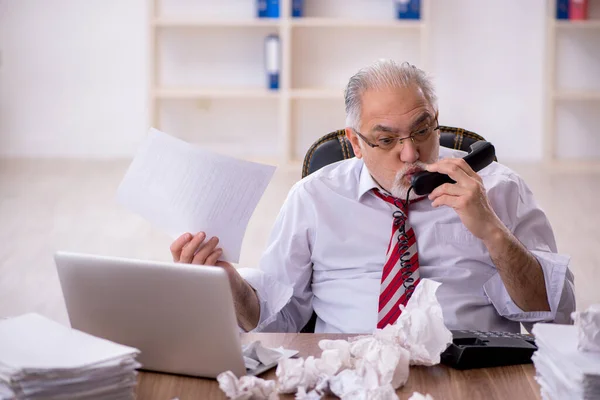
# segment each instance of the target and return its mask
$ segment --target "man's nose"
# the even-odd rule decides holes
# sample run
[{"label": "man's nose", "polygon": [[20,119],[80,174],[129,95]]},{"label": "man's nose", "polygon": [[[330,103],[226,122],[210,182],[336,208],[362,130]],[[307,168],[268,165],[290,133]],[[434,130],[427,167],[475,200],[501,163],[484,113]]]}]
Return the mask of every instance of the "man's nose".
[{"label": "man's nose", "polygon": [[403,145],[400,151],[400,161],[407,163],[413,163],[419,159],[419,154],[417,146],[414,142],[412,138],[408,138],[403,141]]}]

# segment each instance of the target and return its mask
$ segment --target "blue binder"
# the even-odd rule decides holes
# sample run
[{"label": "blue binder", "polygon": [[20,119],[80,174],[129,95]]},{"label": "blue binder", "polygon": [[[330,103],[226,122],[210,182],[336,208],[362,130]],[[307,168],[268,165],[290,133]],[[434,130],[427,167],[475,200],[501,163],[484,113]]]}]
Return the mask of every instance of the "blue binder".
[{"label": "blue binder", "polygon": [[569,0],[557,0],[556,19],[562,20],[569,19]]},{"label": "blue binder", "polygon": [[397,17],[399,19],[416,19],[416,20],[420,19],[420,0],[395,0],[396,7]]},{"label": "blue binder", "polygon": [[303,12],[304,0],[292,0],[292,17],[301,17],[303,16]]},{"label": "blue binder", "polygon": [[271,90],[279,90],[280,64],[280,40],[278,34],[269,34],[265,39],[265,67],[267,78],[267,88]]},{"label": "blue binder", "polygon": [[257,0],[257,14],[259,18],[279,18],[280,12],[279,0]]}]

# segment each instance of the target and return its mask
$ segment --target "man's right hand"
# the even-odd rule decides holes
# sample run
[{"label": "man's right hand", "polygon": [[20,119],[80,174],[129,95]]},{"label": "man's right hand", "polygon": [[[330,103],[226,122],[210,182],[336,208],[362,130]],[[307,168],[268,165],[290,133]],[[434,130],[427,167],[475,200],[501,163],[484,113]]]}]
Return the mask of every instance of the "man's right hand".
[{"label": "man's right hand", "polygon": [[244,280],[231,263],[218,260],[223,252],[217,245],[219,241],[218,237],[213,237],[205,242],[206,236],[205,232],[200,232],[195,235],[188,233],[183,234],[172,243],[170,249],[174,262],[200,265],[217,266],[223,268],[227,273],[232,291],[235,309],[239,326],[247,331],[254,329],[258,323],[260,315],[260,307],[257,295],[252,287]]},{"label": "man's right hand", "polygon": [[202,265],[209,265],[213,266],[217,265],[218,260],[222,253],[222,249],[216,247],[219,241],[218,237],[213,237],[205,242],[206,235],[203,231],[194,235],[187,233],[182,235],[172,243],[170,248],[174,263],[175,262]]}]

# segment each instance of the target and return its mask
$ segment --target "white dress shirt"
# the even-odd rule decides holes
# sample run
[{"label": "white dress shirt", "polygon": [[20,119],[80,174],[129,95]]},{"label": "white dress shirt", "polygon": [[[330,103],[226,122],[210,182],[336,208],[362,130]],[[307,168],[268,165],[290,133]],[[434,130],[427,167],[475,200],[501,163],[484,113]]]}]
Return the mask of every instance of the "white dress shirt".
[{"label": "white dress shirt", "polygon": [[[239,272],[256,291],[260,302],[260,320],[255,332],[298,332],[308,321],[314,310],[318,316],[315,332],[371,333],[376,327],[382,271],[391,232],[392,212],[388,204],[371,192],[377,185],[361,159],[353,158],[327,166],[299,181],[291,190],[278,216],[258,268],[240,268]],[[521,321],[529,330],[532,323],[541,321],[570,322],[570,314],[575,308],[573,274],[568,270],[569,256],[558,254],[551,226],[542,210],[536,205],[532,193],[521,178],[507,167],[495,162],[479,172],[491,204],[499,218],[537,259],[542,267],[551,311],[523,312],[511,299],[483,243],[468,231],[452,208],[446,207],[433,208],[428,198],[412,204],[409,209],[408,217],[416,235],[421,278],[428,278],[441,283],[437,293],[447,328],[519,332]],[[467,153],[440,147],[440,158],[462,157]]]}]

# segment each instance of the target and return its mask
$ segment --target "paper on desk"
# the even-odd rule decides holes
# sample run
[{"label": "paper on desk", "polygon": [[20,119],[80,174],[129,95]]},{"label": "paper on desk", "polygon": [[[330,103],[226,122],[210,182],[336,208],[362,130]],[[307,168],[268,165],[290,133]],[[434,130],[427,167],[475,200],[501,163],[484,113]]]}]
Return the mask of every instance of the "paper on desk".
[{"label": "paper on desk", "polygon": [[[344,340],[321,340],[318,345],[322,350],[322,356],[281,360],[276,371],[279,393],[296,393],[297,400],[317,400],[330,391],[345,400],[363,399],[396,400],[395,390],[407,382],[409,375],[409,363],[431,365],[439,363],[441,354],[452,340],[451,334],[444,324],[440,306],[436,296],[436,291],[440,284],[426,279],[422,279],[403,312],[398,323],[381,330],[377,329],[372,335],[363,335]],[[418,393],[414,393],[415,399],[419,399]]]},{"label": "paper on desk", "polygon": [[386,326],[383,330],[378,330],[374,335],[379,338],[386,338],[397,343],[410,351],[410,364],[430,366],[440,363],[440,354],[452,343],[452,332],[445,326],[441,307],[436,296],[436,292],[441,283],[427,279],[422,279],[416,287],[412,296],[395,324]]},{"label": "paper on desk", "polygon": [[407,400],[434,400],[434,398],[430,395],[428,394],[424,395],[418,392],[414,392],[410,398]]},{"label": "paper on desk", "polygon": [[577,327],[571,325],[567,325],[546,323],[536,323],[532,330],[539,349],[537,353],[543,353],[545,357],[550,358],[554,364],[559,365],[563,373],[572,381],[576,381],[584,375],[600,377],[600,358],[595,352],[585,352],[578,349]]},{"label": "paper on desk", "polygon": [[80,331],[69,328],[35,313],[30,313],[0,322],[0,364],[4,368],[24,371],[34,373],[38,371],[42,373],[49,371],[58,375],[62,370],[69,370],[103,364],[113,360],[122,360],[140,354],[137,349],[101,339]]},{"label": "paper on desk", "polygon": [[587,310],[580,312],[573,312],[572,317],[577,328],[578,332],[578,349],[581,351],[600,352],[600,304],[592,304]]},{"label": "paper on desk", "polygon": [[255,341],[243,346],[242,349],[244,360],[248,375],[258,375],[274,367],[282,360],[295,356],[299,352],[296,350],[284,349],[283,347],[273,348],[264,347],[260,341]]},{"label": "paper on desk", "polygon": [[297,393],[296,391],[295,400],[319,400],[322,398],[322,394],[321,394],[315,390],[309,391],[308,391],[303,387],[299,387]]},{"label": "paper on desk", "polygon": [[[307,391],[324,382],[335,385],[336,390],[340,393],[356,393],[355,385],[360,385],[365,390],[362,395],[371,396],[369,391],[376,387],[389,387],[396,389],[404,385],[409,377],[409,363],[415,365],[434,365],[440,363],[440,355],[452,341],[451,333],[444,324],[441,308],[436,296],[436,292],[440,284],[428,279],[422,279],[397,322],[381,330],[377,328],[373,334],[354,337],[346,341],[321,341],[319,345],[323,351],[320,358],[309,357],[305,360],[285,360],[278,365],[277,374],[280,393],[293,393],[301,387]],[[377,395],[385,396],[385,392]]]},{"label": "paper on desk", "polygon": [[330,380],[330,390],[343,400],[361,400],[366,399],[389,400],[398,400],[395,390],[391,384],[387,383],[380,385],[377,373],[370,366],[366,366],[355,370],[344,370]]},{"label": "paper on desk", "polygon": [[274,173],[276,167],[236,159],[210,152],[154,129],[150,129],[149,134],[137,153],[117,191],[117,199],[123,205],[146,219],[175,238],[186,232],[196,233],[202,231],[206,232],[208,238],[216,235],[220,240],[219,245],[223,250],[222,260],[237,263],[239,259],[242,241],[250,218]]},{"label": "paper on desk", "polygon": [[232,371],[227,371],[217,376],[217,380],[221,389],[229,399],[236,400],[265,399],[274,399],[278,398],[277,393],[275,390],[275,382],[266,380],[252,376],[243,376],[238,379]]}]

